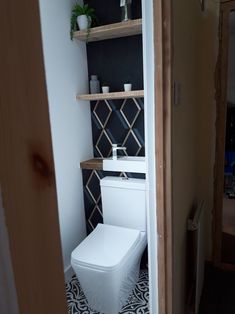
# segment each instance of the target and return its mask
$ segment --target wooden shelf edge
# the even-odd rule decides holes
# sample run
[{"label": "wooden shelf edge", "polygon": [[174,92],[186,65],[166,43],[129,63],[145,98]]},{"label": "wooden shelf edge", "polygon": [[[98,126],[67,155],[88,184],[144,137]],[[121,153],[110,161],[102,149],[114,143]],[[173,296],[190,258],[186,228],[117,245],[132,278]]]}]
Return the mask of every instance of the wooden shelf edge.
[{"label": "wooden shelf edge", "polygon": [[144,96],[144,90],[133,90],[135,91],[125,92],[113,92],[107,93],[91,94],[77,95],[76,98],[77,100],[81,100],[92,101],[114,99],[112,100],[119,99],[140,98],[143,98]]},{"label": "wooden shelf edge", "polygon": [[142,19],[135,19],[137,20],[133,20],[111,24],[106,25],[92,28],[89,31],[89,35],[87,30],[83,30],[74,32],[74,38],[81,41],[91,42],[96,41],[105,40],[114,38],[118,38],[137,35],[142,33]]},{"label": "wooden shelf edge", "polygon": [[94,158],[92,159],[88,159],[90,160],[83,161],[80,163],[80,167],[81,169],[94,170],[103,170],[103,159],[101,158]]}]

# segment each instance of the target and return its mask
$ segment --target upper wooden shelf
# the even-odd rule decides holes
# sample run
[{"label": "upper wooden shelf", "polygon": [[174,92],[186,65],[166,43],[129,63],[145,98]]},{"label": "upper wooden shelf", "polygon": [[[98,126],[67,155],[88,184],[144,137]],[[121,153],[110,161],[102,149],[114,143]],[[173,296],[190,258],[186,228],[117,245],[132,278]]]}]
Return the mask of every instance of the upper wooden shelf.
[{"label": "upper wooden shelf", "polygon": [[97,100],[121,99],[138,98],[143,98],[144,96],[144,90],[132,90],[134,91],[124,92],[115,92],[107,93],[91,94],[77,95],[77,100],[98,101]]},{"label": "upper wooden shelf", "polygon": [[132,20],[124,22],[116,23],[97,27],[91,28],[89,31],[85,30],[78,31],[74,32],[74,38],[83,41],[91,42],[105,40],[114,38],[118,38],[136,35],[142,33],[142,19],[135,19],[137,20]]}]

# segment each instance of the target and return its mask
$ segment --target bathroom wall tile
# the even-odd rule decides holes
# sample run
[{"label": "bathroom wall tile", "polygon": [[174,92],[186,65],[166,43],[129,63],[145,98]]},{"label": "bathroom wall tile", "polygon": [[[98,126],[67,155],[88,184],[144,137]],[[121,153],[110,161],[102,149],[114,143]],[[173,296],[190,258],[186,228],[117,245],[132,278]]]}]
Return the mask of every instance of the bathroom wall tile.
[{"label": "bathroom wall tile", "polygon": [[143,99],[134,99],[129,99],[110,101],[111,100],[92,102],[91,105],[92,127],[94,153],[94,157],[109,157],[112,152],[111,146],[116,143],[127,148],[126,152],[117,152],[121,155],[126,154],[132,156],[144,156],[145,152],[144,133],[144,103]]}]

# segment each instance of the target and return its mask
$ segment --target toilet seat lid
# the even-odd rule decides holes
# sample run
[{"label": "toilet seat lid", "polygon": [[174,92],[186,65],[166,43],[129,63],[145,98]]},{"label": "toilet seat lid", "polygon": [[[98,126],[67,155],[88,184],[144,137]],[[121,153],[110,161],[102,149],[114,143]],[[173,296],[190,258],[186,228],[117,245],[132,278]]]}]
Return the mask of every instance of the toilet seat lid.
[{"label": "toilet seat lid", "polygon": [[115,226],[104,224],[98,224],[91,234],[72,252],[72,259],[74,263],[85,266],[96,268],[103,268],[107,269],[115,268],[121,263],[124,258],[128,253],[136,244],[139,240],[141,236],[141,232],[139,230],[131,229]]}]

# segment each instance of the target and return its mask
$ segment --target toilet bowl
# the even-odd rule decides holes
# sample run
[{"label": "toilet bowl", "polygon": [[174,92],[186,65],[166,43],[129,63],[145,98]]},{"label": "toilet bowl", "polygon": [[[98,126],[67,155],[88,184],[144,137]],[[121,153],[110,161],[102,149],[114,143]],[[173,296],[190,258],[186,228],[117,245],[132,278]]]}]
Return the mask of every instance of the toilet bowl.
[{"label": "toilet bowl", "polygon": [[121,309],[126,303],[138,279],[141,258],[144,250],[147,244],[146,225],[145,188],[145,179],[125,179],[118,177],[105,177],[100,181],[103,216],[104,224],[98,224],[94,230],[75,248],[71,255],[71,264],[87,299],[89,306],[92,310],[106,314],[118,314]]},{"label": "toilet bowl", "polygon": [[117,314],[126,303],[138,279],[141,258],[147,243],[146,233],[138,230],[131,229],[109,225],[98,224],[92,233],[72,252],[71,263],[75,273],[78,278],[89,305],[92,310],[107,314]]}]

